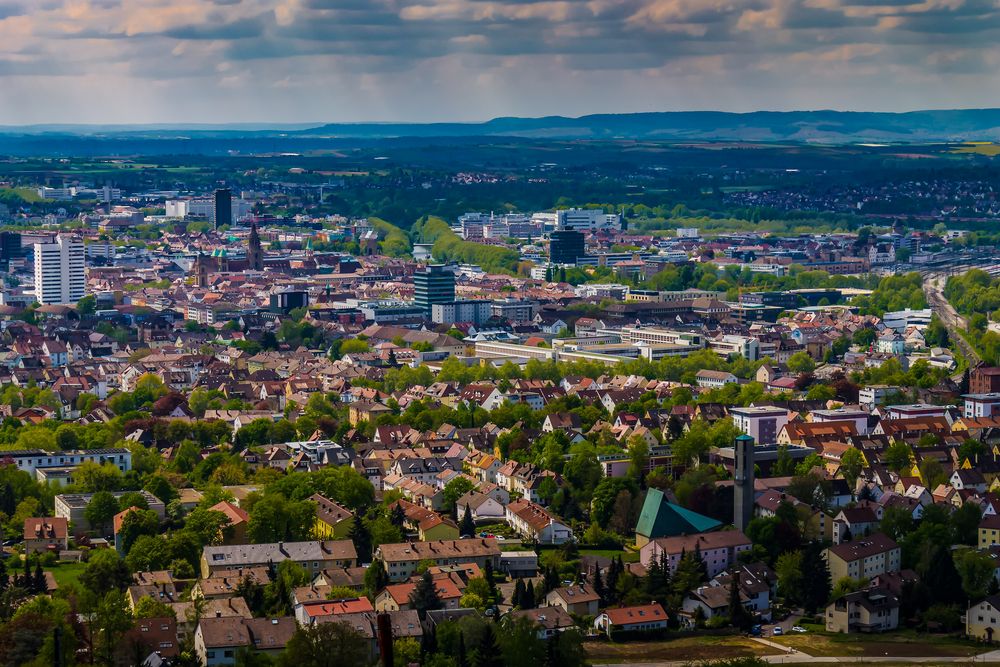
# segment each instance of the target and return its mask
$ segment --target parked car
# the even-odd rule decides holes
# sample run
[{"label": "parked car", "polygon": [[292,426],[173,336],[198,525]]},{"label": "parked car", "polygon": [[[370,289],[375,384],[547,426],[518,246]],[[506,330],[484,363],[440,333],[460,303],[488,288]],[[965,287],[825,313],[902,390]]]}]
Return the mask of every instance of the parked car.
[{"label": "parked car", "polygon": [[750,631],[750,635],[757,637],[761,636],[762,632],[762,625],[754,625]]},{"label": "parked car", "polygon": [[775,626],[773,629],[773,635],[776,636],[781,636],[783,633],[782,628],[779,626]]},{"label": "parked car", "polygon": [[798,633],[804,633],[808,631],[804,628],[800,626],[793,626],[792,628],[791,626],[791,631]]}]

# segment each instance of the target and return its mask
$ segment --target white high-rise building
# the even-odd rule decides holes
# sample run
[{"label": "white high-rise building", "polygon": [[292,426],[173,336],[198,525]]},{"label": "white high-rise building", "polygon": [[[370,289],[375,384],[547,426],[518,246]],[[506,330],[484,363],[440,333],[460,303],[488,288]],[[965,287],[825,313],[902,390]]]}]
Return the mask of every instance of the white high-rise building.
[{"label": "white high-rise building", "polygon": [[74,305],[85,296],[86,279],[85,272],[85,245],[79,238],[63,234],[59,234],[53,243],[34,243],[34,270],[36,299],[41,305],[54,304]]}]

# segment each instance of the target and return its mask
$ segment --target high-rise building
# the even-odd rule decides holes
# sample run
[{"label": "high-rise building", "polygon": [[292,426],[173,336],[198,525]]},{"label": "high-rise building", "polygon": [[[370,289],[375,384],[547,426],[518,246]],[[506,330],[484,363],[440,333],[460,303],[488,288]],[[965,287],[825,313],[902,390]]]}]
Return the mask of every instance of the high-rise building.
[{"label": "high-rise building", "polygon": [[734,524],[737,530],[745,532],[753,516],[755,500],[754,485],[754,439],[748,435],[741,435],[735,438],[734,453],[735,462],[734,469]]},{"label": "high-rise building", "polygon": [[214,194],[214,204],[213,223],[216,230],[222,224],[232,224],[233,219],[232,212],[232,194],[230,190],[225,188],[221,189],[217,189]]},{"label": "high-rise building", "polygon": [[585,257],[585,234],[575,230],[567,229],[554,231],[550,238],[550,262],[557,264],[575,264],[578,257]]},{"label": "high-rise building", "polygon": [[23,247],[21,234],[16,232],[2,232],[0,235],[0,267],[4,270],[9,270],[10,259],[16,259],[24,257],[25,251]]},{"label": "high-rise building", "polygon": [[423,309],[428,318],[431,314],[431,308],[433,304],[450,303],[455,301],[455,275],[442,265],[428,265],[427,267],[414,273],[414,304]]},{"label": "high-rise building", "polygon": [[263,259],[263,253],[260,239],[257,228],[256,223],[252,223],[248,241],[247,268],[254,271],[263,271],[264,266]]},{"label": "high-rise building", "polygon": [[59,234],[53,243],[35,243],[34,248],[34,270],[36,299],[41,304],[75,304],[85,296],[86,279],[85,272],[85,246],[79,238],[68,235]]}]

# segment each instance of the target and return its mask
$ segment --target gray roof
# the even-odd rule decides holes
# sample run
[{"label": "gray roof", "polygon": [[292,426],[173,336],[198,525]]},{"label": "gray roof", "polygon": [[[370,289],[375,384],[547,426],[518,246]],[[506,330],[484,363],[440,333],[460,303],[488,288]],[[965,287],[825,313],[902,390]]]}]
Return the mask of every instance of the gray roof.
[{"label": "gray roof", "polygon": [[333,560],[357,560],[357,553],[351,540],[293,542],[219,546],[209,546],[204,548],[203,557],[210,567],[222,566],[229,567],[265,564],[269,562],[277,563],[290,559],[296,562]]}]

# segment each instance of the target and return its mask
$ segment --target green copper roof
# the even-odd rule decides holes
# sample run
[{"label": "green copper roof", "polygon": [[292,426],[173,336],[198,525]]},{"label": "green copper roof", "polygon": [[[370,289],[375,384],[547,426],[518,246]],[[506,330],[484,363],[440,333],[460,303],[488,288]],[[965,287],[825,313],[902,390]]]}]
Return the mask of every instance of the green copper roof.
[{"label": "green copper roof", "polygon": [[711,531],[722,526],[721,522],[706,516],[694,512],[668,501],[661,490],[651,488],[647,492],[645,500],[636,528],[636,533],[651,539]]}]

